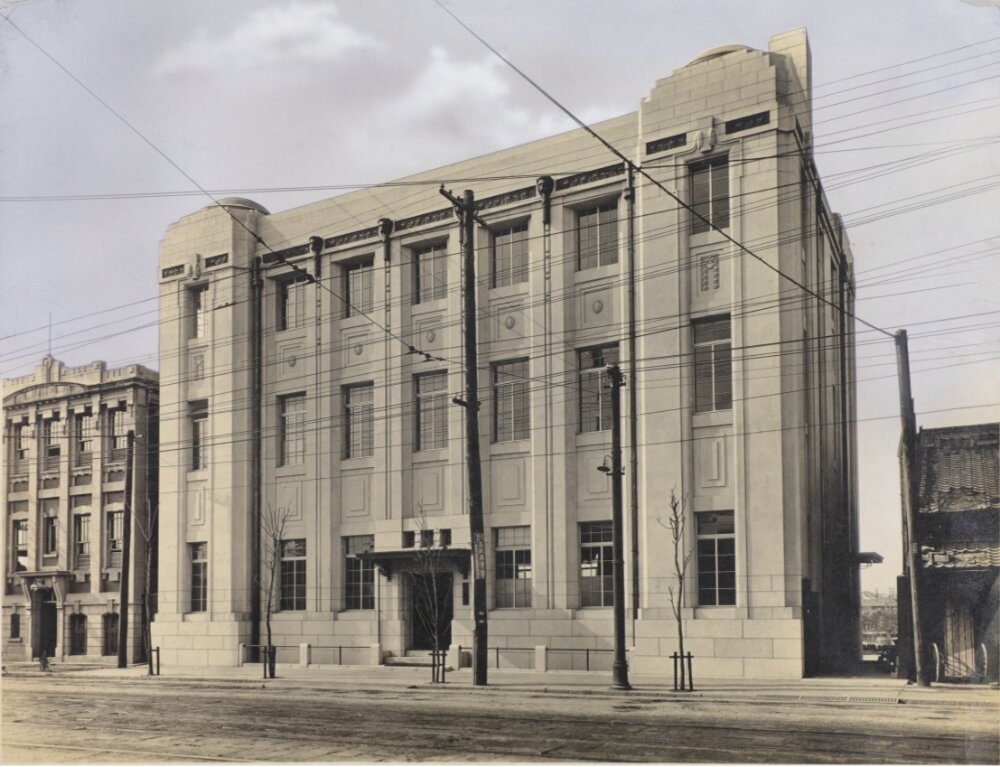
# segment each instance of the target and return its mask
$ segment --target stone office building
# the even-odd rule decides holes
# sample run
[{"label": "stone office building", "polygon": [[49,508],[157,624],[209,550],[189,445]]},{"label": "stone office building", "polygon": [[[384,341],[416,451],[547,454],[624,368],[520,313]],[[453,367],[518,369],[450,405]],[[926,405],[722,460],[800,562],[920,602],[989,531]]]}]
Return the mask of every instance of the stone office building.
[{"label": "stone office building", "polygon": [[850,664],[859,654],[852,257],[839,217],[830,212],[813,164],[810,57],[804,30],[774,36],[767,52],[733,45],[709,51],[657,83],[635,112],[594,125],[596,131],[654,179],[629,172],[622,161],[580,129],[417,175],[368,195],[365,190],[273,215],[249,199],[227,199],[184,217],[169,228],[161,245],[161,590],[153,634],[167,664],[235,664],[243,646],[263,642],[267,583],[275,583],[274,641],[283,657],[315,663],[381,662],[434,644],[425,609],[429,593],[444,645],[471,645],[468,500],[463,408],[452,402],[464,389],[460,242],[457,214],[438,190],[441,179],[458,179],[475,194],[479,219],[475,234],[484,502],[489,552],[489,647],[501,666],[562,668],[607,665],[612,641],[611,488],[605,465],[612,437],[606,364],[619,362],[636,396],[635,419],[624,396],[625,523],[629,662],[635,672],[668,672],[677,637],[669,596],[676,583],[667,517],[671,490],[683,500],[690,565],[683,611],[687,642],[701,676],[790,677]]},{"label": "stone office building", "polygon": [[[47,355],[31,375],[3,381],[5,520],[5,588],[3,600],[3,656],[6,661],[29,660],[44,653],[55,660],[115,661],[119,649],[119,623],[123,614],[122,585],[124,548],[130,548],[128,580],[128,660],[143,659],[143,595],[146,589],[146,542],[155,531],[148,522],[156,503],[157,374],[139,365],[109,370],[102,361],[73,369]],[[128,432],[135,433],[132,483],[126,481]],[[133,519],[127,547],[125,519]],[[126,508],[126,491],[131,491],[131,515]],[[148,584],[155,590],[155,577]]]}]

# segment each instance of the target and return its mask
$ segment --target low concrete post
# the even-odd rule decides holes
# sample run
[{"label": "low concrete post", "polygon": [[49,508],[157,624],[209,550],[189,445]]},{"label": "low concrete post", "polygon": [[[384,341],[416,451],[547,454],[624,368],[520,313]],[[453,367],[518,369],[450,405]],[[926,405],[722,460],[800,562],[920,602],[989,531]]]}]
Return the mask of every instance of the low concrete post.
[{"label": "low concrete post", "polygon": [[311,661],[311,645],[308,643],[301,643],[299,646],[299,666],[305,668],[309,666]]},{"label": "low concrete post", "polygon": [[370,645],[370,650],[369,665],[376,666],[382,665],[382,647],[380,643]]},{"label": "low concrete post", "polygon": [[543,645],[536,645],[534,649],[534,670],[537,672],[543,672],[547,671],[547,646]]},{"label": "low concrete post", "polygon": [[241,668],[244,663],[245,654],[245,650],[246,644],[241,642],[237,647],[237,659],[236,666]]}]

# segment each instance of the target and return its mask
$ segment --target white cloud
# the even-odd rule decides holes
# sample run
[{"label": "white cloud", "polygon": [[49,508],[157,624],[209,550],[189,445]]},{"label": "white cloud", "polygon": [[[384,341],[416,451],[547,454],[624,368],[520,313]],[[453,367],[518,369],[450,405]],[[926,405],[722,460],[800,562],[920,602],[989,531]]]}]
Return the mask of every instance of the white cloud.
[{"label": "white cloud", "polygon": [[215,36],[203,28],[198,30],[193,38],[161,56],[156,66],[157,74],[169,74],[185,71],[234,70],[299,62],[323,62],[333,60],[352,50],[379,48],[380,44],[373,38],[337,20],[338,12],[335,6],[327,3],[292,2],[286,6],[259,10],[251,14],[244,23],[226,34]]}]

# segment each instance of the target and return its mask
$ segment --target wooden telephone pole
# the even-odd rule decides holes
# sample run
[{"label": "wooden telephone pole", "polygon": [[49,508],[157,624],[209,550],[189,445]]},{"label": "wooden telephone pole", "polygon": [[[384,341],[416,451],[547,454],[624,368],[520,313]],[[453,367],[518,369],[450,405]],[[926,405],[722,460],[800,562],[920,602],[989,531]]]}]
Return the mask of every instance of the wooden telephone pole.
[{"label": "wooden telephone pole", "polygon": [[902,428],[901,447],[902,487],[902,502],[907,535],[906,543],[914,657],[914,667],[917,683],[922,686],[930,686],[930,680],[924,662],[923,634],[920,616],[919,583],[921,560],[916,525],[919,472],[916,459],[916,423],[911,390],[907,334],[904,329],[895,334]]},{"label": "wooden telephone pole", "polygon": [[477,322],[474,227],[476,220],[485,225],[476,215],[474,195],[471,190],[465,190],[462,200],[456,197],[442,187],[440,191],[455,207],[461,221],[461,240],[463,255],[464,326],[465,344],[466,393],[465,400],[454,400],[466,409],[466,451],[469,480],[469,508],[472,554],[474,631],[473,636],[473,685],[480,686],[487,685],[487,652],[488,632],[486,598],[486,577],[487,559],[484,527],[479,425]]}]

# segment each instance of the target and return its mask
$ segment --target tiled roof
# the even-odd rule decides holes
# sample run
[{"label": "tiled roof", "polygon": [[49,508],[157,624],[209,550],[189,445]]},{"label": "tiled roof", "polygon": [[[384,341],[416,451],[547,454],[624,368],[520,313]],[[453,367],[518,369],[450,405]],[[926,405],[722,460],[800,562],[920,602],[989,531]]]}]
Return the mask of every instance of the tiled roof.
[{"label": "tiled roof", "polygon": [[1000,424],[993,423],[971,426],[923,429],[918,434],[917,449],[920,470],[919,499],[919,511],[923,513],[952,512],[1000,508]]},{"label": "tiled roof", "polygon": [[922,549],[922,565],[928,569],[961,569],[1000,568],[1000,545],[985,546],[970,544],[966,546],[949,546],[938,549]]}]

